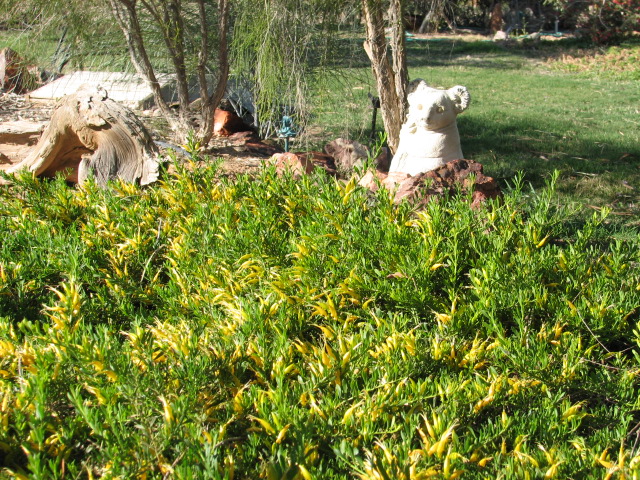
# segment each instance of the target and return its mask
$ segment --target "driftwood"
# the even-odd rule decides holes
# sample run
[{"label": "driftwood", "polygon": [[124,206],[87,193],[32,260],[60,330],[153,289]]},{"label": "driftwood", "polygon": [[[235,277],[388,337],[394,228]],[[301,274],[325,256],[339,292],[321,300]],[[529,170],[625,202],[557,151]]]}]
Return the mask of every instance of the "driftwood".
[{"label": "driftwood", "polygon": [[58,172],[68,170],[67,181],[83,183],[89,176],[93,176],[99,185],[104,186],[111,179],[119,178],[128,182],[138,182],[144,186],[158,179],[158,150],[147,130],[131,110],[108,98],[106,90],[101,89],[96,90],[81,90],[76,94],[67,96],[60,100],[53,113],[50,122],[45,129],[37,144],[24,160],[9,169],[8,174],[27,169],[37,176],[52,177]]}]

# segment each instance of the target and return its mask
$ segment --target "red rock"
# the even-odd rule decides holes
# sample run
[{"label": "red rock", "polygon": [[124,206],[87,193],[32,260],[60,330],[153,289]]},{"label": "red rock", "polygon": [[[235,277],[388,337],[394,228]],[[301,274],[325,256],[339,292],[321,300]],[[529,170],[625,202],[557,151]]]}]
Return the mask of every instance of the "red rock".
[{"label": "red rock", "polygon": [[385,185],[385,181],[388,179],[388,174],[377,170],[370,170],[365,173],[365,175],[359,180],[358,184],[363,187],[375,192],[379,189],[380,184]]},{"label": "red rock", "polygon": [[294,176],[298,177],[304,174],[310,174],[314,168],[313,162],[302,156],[289,152],[277,153],[267,160],[267,165],[275,165],[277,173],[280,175],[287,171],[292,172]]},{"label": "red rock", "polygon": [[275,164],[278,174],[282,173],[286,170],[291,170],[295,176],[299,176],[303,174],[311,174],[315,168],[321,168],[331,175],[336,175],[337,173],[334,161],[332,157],[321,152],[310,151],[312,152],[303,152],[295,153],[291,152],[277,153],[272,156],[267,162],[267,164]]},{"label": "red rock", "polygon": [[382,147],[380,152],[378,156],[376,157],[375,162],[376,167],[378,171],[384,172],[388,172],[389,170],[393,155],[392,156],[389,147]]},{"label": "red rock", "polygon": [[471,205],[474,209],[487,199],[501,197],[500,188],[494,179],[483,174],[483,165],[471,160],[460,159],[449,162],[438,169],[410,177],[404,180],[399,179],[399,185],[394,201],[399,202],[403,199],[413,202],[418,206],[426,204],[430,199],[448,194],[454,194],[458,191],[464,195],[470,190],[473,192]]},{"label": "red rock", "polygon": [[385,175],[383,179],[383,184],[390,190],[402,185],[412,178],[410,175],[403,172],[392,172]]},{"label": "red rock", "polygon": [[415,204],[418,208],[424,205],[434,198],[454,194],[458,191],[463,195],[472,190],[472,207],[477,208],[480,204],[488,199],[501,196],[500,188],[494,179],[483,174],[483,166],[479,163],[469,160],[460,159],[454,160],[435,170],[414,176],[399,172],[388,174],[378,171],[368,171],[360,180],[358,184],[375,192],[380,184],[391,191],[396,191],[394,202],[398,203],[404,199]]},{"label": "red rock", "polygon": [[214,115],[214,134],[221,136],[229,136],[235,133],[247,131],[251,129],[246,125],[242,119],[233,113],[225,110],[216,109]]},{"label": "red rock", "polygon": [[375,193],[378,189],[378,184],[376,175],[373,170],[369,170],[362,176],[358,182],[358,185],[364,188],[366,188]]},{"label": "red rock", "polygon": [[324,170],[331,175],[336,175],[337,171],[336,164],[333,157],[325,153],[313,151],[309,152],[297,153],[295,154],[303,160],[303,161],[310,162],[316,167],[320,168]]},{"label": "red rock", "polygon": [[338,138],[325,145],[324,151],[334,159],[337,171],[347,173],[352,171],[355,166],[362,165],[364,161],[368,158],[368,149],[363,145],[355,141],[342,138]]}]

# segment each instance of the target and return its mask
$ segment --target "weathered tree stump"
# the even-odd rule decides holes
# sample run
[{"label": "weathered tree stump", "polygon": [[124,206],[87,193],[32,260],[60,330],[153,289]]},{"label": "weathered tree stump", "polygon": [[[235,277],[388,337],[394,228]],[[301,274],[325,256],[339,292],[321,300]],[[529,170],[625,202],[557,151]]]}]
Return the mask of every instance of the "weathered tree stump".
[{"label": "weathered tree stump", "polygon": [[50,121],[36,145],[28,156],[22,161],[9,169],[8,174],[27,169],[37,176],[52,177],[58,172],[68,170],[67,180],[82,184],[89,176],[93,176],[99,185],[104,186],[109,180],[119,178],[128,182],[138,182],[144,186],[158,179],[158,150],[148,131],[132,111],[109,98],[105,89],[81,90],[76,94],[63,97],[56,106]]}]

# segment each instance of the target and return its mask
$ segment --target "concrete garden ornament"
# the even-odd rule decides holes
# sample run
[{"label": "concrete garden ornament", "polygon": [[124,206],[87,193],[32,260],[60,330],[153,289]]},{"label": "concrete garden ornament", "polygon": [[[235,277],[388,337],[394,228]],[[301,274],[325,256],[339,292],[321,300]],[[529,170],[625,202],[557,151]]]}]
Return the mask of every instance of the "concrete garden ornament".
[{"label": "concrete garden ornament", "polygon": [[414,175],[433,170],[452,160],[463,158],[456,120],[457,115],[465,110],[469,106],[470,96],[465,86],[456,86],[446,90],[431,88],[421,79],[408,95],[408,111],[407,118],[401,129],[398,149],[394,156],[390,166],[389,173],[398,172]]}]

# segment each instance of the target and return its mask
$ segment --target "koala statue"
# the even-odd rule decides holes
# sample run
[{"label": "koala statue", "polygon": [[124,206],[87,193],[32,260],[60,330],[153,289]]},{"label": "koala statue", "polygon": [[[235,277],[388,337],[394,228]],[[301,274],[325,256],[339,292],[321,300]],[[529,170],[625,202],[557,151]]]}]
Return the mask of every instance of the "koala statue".
[{"label": "koala statue", "polygon": [[422,80],[412,82],[407,98],[408,102],[408,112],[406,120],[401,129],[398,148],[391,162],[389,173],[398,172],[414,175],[433,170],[452,160],[463,158],[456,120],[457,115],[468,108],[470,101],[470,94],[464,86],[456,86],[446,90],[431,88]]}]

